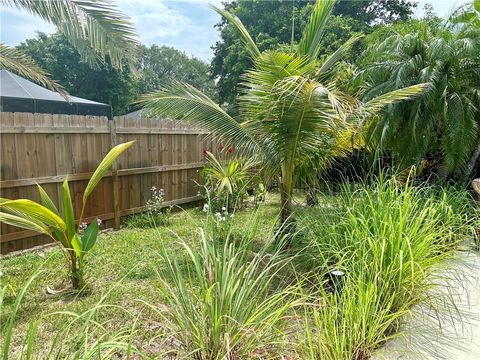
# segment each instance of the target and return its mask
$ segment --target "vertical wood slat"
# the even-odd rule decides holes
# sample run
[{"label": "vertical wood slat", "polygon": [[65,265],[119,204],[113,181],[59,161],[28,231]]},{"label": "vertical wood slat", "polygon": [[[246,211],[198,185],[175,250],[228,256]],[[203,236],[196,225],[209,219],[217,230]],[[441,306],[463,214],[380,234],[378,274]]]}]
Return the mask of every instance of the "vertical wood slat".
[{"label": "vertical wood slat", "polygon": [[[114,222],[114,227],[116,230],[120,229],[120,208],[119,189],[118,170],[118,166],[116,160],[112,165],[111,169],[113,176],[112,175],[113,187],[112,185],[113,193],[113,200]],[[108,124],[110,135],[110,149],[117,145],[117,141],[115,120],[109,120]]]},{"label": "vertical wood slat", "polygon": [[[110,149],[117,144],[131,140],[138,142],[115,162],[112,168],[112,176],[107,176],[101,181],[88,201],[85,213],[88,218],[93,219],[97,216],[104,216],[103,220],[111,221],[116,229],[120,227],[121,217],[139,210],[151,196],[151,187],[164,188],[167,201],[192,201],[199,190],[194,180],[200,181],[197,167],[184,169],[180,166],[197,166],[202,160],[202,149],[208,148],[213,150],[214,146],[201,135],[192,134],[193,127],[169,120],[137,119],[117,117],[112,120],[100,117],[69,115],[34,114],[22,113],[0,113],[1,182],[9,182],[3,187],[0,183],[0,196],[13,199],[26,198],[39,201],[38,191],[33,180],[44,177],[62,178],[68,174],[75,209],[78,215],[83,192],[88,182],[88,177],[71,177],[76,174],[91,173]],[[21,250],[45,243],[48,239],[14,227],[0,224],[0,249],[2,254],[17,250]],[[61,183],[56,180],[42,185],[59,208]],[[167,166],[172,170],[142,173],[142,168]],[[125,175],[119,174],[119,170],[136,169],[140,170]],[[188,129],[188,135],[181,132]]]}]

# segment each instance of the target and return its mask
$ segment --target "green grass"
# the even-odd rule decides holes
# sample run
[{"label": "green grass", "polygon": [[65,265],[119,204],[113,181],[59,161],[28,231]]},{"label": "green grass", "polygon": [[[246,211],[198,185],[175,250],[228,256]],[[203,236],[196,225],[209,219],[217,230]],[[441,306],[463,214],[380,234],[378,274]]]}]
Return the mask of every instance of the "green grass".
[{"label": "green grass", "polygon": [[[97,245],[88,256],[86,279],[89,289],[81,296],[66,292],[47,294],[46,288],[59,289],[68,287],[68,276],[60,249],[33,252],[1,260],[4,293],[1,323],[2,342],[12,328],[11,357],[32,352],[38,358],[74,358],[91,359],[125,357],[132,353],[138,358],[188,358],[201,359],[274,358],[283,353],[301,359],[365,359],[396,331],[399,320],[415,303],[424,299],[431,284],[428,277],[456,247],[460,238],[472,236],[472,221],[476,221],[469,196],[463,191],[451,188],[413,188],[380,179],[378,185],[359,187],[354,192],[346,189],[339,195],[322,196],[316,208],[303,207],[304,196],[300,194],[295,198],[299,232],[288,251],[279,253],[274,241],[275,222],[278,215],[278,196],[271,193],[257,211],[250,207],[236,213],[229,226],[218,228],[200,209],[191,209],[173,214],[167,227],[141,229],[131,228],[102,234]],[[329,272],[335,268],[346,272],[340,291],[329,282]],[[41,273],[34,278],[21,300],[22,288],[41,268]]]}]

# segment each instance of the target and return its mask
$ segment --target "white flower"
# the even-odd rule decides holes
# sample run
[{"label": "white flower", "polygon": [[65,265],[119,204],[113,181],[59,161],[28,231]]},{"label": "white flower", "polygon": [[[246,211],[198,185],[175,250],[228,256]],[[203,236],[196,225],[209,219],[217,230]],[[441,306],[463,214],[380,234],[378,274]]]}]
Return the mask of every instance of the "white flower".
[{"label": "white flower", "polygon": [[203,207],[203,212],[207,212],[209,207],[209,205],[205,203]]},{"label": "white flower", "polygon": [[224,211],[226,211],[226,207],[224,207],[226,206],[222,207],[222,211],[226,212]]},{"label": "white flower", "polygon": [[222,220],[222,216],[221,213],[218,212],[216,213],[215,214],[217,221],[221,221]]}]

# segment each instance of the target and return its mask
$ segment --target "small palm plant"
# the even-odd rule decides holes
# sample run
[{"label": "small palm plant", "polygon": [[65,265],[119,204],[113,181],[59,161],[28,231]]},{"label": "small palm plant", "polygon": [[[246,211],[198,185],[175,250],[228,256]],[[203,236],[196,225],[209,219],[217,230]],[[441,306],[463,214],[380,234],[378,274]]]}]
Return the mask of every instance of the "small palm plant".
[{"label": "small palm plant", "polygon": [[212,7],[220,14],[233,23],[240,32],[246,49],[253,60],[253,68],[244,74],[239,102],[239,119],[233,118],[211,99],[190,85],[175,81],[156,92],[144,96],[139,102],[145,107],[145,113],[154,116],[169,116],[176,119],[196,122],[245,154],[260,159],[264,169],[272,176],[278,176],[281,198],[280,222],[286,230],[294,228],[284,224],[293,222],[292,194],[299,169],[312,167],[319,151],[355,128],[364,117],[376,114],[386,105],[413,97],[423,91],[424,85],[416,85],[383,94],[365,103],[339,90],[334,81],[328,79],[338,62],[360,36],[355,36],[324,60],[319,60],[320,44],[326,23],[335,4],[335,0],[323,0],[316,3],[309,23],[305,29],[300,43],[289,52],[270,50],[261,52],[239,19],[227,11]]},{"label": "small palm plant", "polygon": [[83,194],[83,204],[80,216],[78,220],[78,226],[76,226],[74,210],[68,183],[68,177],[64,180],[61,190],[61,211],[59,211],[44,189],[38,185],[42,205],[27,199],[10,200],[6,199],[0,199],[0,221],[10,225],[34,231],[48,236],[64,250],[70,269],[70,276],[73,289],[78,290],[84,288],[84,257],[96,243],[100,223],[93,220],[89,226],[83,226],[83,215],[88,198],[117,157],[134,144],[134,140],[126,143],[120,144],[111,149],[99,165],[92,176]]},{"label": "small palm plant", "polygon": [[247,188],[252,177],[250,171],[256,164],[252,161],[246,160],[236,157],[231,158],[223,161],[217,158],[213,153],[206,151],[205,154],[206,163],[203,169],[203,176],[206,181],[206,188],[211,187],[214,197],[219,197],[222,205],[229,211],[240,204],[238,203],[246,196]]}]

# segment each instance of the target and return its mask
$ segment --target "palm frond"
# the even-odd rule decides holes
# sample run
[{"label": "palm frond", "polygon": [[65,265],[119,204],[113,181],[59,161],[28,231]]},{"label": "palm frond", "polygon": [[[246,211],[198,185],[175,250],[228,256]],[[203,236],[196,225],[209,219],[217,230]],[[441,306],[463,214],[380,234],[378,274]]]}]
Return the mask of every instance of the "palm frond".
[{"label": "palm frond", "polygon": [[298,47],[298,55],[303,56],[308,56],[312,60],[316,60],[319,53],[319,46],[322,39],[326,23],[331,13],[336,2],[336,0],[317,0],[312,15],[308,24],[303,33],[303,35]]},{"label": "palm frond", "polygon": [[378,96],[370,100],[363,104],[358,108],[350,115],[351,117],[364,118],[369,116],[373,116],[378,114],[378,112],[388,105],[407,100],[411,99],[423,93],[430,85],[428,82],[423,84],[419,84],[403,88],[386,93]]},{"label": "palm frond", "polygon": [[344,43],[332,54],[325,59],[322,64],[318,70],[316,74],[318,76],[331,70],[339,60],[341,60],[357,41],[363,37],[363,33],[354,35],[348,40]]},{"label": "palm frond", "polygon": [[0,42],[0,68],[7,70],[29,79],[41,85],[57,92],[66,97],[67,93],[62,86],[50,78],[48,73],[37,65],[31,58],[15,48],[10,47]]},{"label": "palm frond", "polygon": [[207,130],[211,131],[213,136],[223,139],[245,152],[252,153],[259,150],[258,145],[253,136],[244,129],[241,124],[229,115],[218,105],[212,100],[201,92],[190,85],[179,81],[172,81],[170,84],[158,91],[142,96],[137,103],[144,106],[144,115],[155,117],[161,116],[194,123]]},{"label": "palm frond", "polygon": [[4,5],[15,7],[24,10],[53,24],[62,32],[85,60],[92,64],[99,59],[104,59],[108,56],[112,65],[118,69],[122,69],[122,60],[126,58],[132,60],[137,43],[135,30],[130,21],[108,0],[45,0],[41,1],[35,0],[1,0]]},{"label": "palm frond", "polygon": [[257,46],[247,30],[239,18],[233,14],[223,9],[217,7],[213,5],[210,5],[210,8],[217,12],[220,15],[224,17],[233,25],[238,29],[240,33],[245,47],[249,54],[254,60],[256,58],[261,54]]}]

